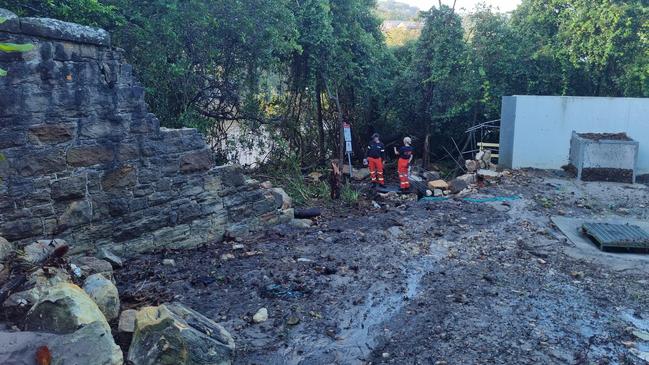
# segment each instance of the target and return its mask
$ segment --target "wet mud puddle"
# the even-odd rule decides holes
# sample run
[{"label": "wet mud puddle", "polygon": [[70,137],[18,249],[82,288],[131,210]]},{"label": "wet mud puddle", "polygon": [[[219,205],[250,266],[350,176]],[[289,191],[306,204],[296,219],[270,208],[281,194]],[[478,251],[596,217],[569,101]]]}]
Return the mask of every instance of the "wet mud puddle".
[{"label": "wet mud puddle", "polygon": [[383,337],[385,329],[381,325],[389,320],[403,309],[409,302],[420,294],[420,285],[424,276],[435,271],[437,266],[437,260],[445,254],[438,249],[436,253],[431,250],[431,254],[419,257],[402,268],[403,280],[403,286],[396,291],[392,285],[377,281],[369,290],[361,304],[335,314],[338,322],[342,324],[339,332],[330,337],[315,337],[307,333],[297,331],[288,339],[289,345],[282,354],[284,363],[293,365],[341,363],[348,364],[364,364],[370,354]]}]

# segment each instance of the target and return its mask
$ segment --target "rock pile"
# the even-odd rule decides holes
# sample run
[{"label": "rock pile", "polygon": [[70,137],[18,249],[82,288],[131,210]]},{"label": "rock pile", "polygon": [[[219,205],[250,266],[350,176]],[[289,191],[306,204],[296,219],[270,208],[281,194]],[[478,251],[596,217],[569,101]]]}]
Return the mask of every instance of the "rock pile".
[{"label": "rock pile", "polygon": [[[440,174],[436,172],[424,171],[418,173],[419,178],[423,178],[427,183],[427,187],[429,191],[428,196],[440,197],[452,195],[465,195],[474,191],[476,187],[494,183],[503,175],[495,170],[495,166],[490,162],[485,162],[484,159],[491,160],[490,153],[488,154],[480,153],[477,155],[484,160],[467,160],[465,164],[468,172],[448,181],[441,179]],[[489,166],[490,169],[480,168],[482,166]]]},{"label": "rock pile", "polygon": [[[145,307],[138,310],[128,309],[121,312],[119,294],[113,280],[113,268],[110,262],[92,256],[68,258],[70,247],[64,240],[36,241],[20,249],[0,236],[0,261],[3,266],[4,275],[0,277],[0,300],[3,315],[0,319],[0,364],[33,364],[37,357],[44,359],[41,363],[64,365],[68,364],[121,365],[125,360],[134,365],[162,364],[201,365],[224,365],[232,363],[235,347],[233,338],[222,326],[179,303],[168,303],[155,307]],[[111,258],[111,262],[123,264],[122,259],[105,249],[99,256]],[[118,341],[111,334],[116,332]]]}]

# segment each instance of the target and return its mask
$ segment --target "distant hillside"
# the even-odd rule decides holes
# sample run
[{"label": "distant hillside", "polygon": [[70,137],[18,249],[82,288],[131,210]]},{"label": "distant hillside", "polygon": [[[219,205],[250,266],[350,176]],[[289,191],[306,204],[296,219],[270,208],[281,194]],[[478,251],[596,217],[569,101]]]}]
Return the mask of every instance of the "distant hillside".
[{"label": "distant hillside", "polygon": [[377,13],[379,17],[383,20],[412,20],[416,18],[420,10],[416,7],[410,6],[410,5],[393,0],[379,0],[377,4]]},{"label": "distant hillside", "polygon": [[410,41],[417,39],[421,32],[424,23],[418,20],[419,9],[410,5],[393,0],[379,0],[377,3],[377,14],[383,21],[381,28],[385,36],[386,42],[389,46],[401,46]]}]

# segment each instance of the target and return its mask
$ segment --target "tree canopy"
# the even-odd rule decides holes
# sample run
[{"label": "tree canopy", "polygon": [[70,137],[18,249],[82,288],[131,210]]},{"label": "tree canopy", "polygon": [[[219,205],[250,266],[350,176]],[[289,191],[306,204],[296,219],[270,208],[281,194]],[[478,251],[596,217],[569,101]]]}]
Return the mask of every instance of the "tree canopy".
[{"label": "tree canopy", "polygon": [[382,1],[380,11],[375,0],[142,0],[0,0],[0,5],[24,16],[43,16],[103,27],[112,32],[115,45],[123,48],[146,88],[149,105],[167,127],[191,126],[201,128],[213,141],[218,154],[233,121],[253,132],[263,130],[279,142],[278,157],[296,156],[307,165],[337,156],[341,148],[338,129],[342,120],[352,123],[355,136],[362,142],[374,131],[392,140],[409,133],[420,151],[427,151],[427,158],[441,155],[451,137],[461,142],[466,128],[477,123],[499,118],[501,95],[521,94],[649,97],[649,6],[644,0],[526,0],[511,14],[501,14],[482,4],[464,15],[447,6],[435,7],[416,16],[425,24],[415,40],[404,39],[398,46],[388,47],[380,23],[393,11],[406,20],[414,17],[413,9]]}]

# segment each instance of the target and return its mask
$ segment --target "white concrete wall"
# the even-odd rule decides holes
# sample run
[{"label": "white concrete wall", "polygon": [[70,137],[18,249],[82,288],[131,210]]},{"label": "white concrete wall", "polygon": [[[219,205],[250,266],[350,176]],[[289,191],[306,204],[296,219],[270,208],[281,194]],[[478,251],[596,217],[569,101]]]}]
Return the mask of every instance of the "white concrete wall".
[{"label": "white concrete wall", "polygon": [[500,144],[500,162],[503,166],[511,168],[524,168],[529,167],[545,169],[559,169],[569,161],[570,139],[573,130],[579,133],[614,133],[623,132],[639,143],[637,174],[649,174],[649,98],[566,97],[554,96],[506,96],[502,102]]}]

